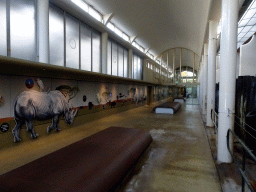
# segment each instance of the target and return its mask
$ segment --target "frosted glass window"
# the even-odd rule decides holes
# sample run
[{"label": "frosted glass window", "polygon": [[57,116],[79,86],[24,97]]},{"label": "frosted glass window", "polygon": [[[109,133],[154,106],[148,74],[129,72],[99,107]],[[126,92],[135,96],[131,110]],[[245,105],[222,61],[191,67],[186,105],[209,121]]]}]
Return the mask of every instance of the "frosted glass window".
[{"label": "frosted glass window", "polygon": [[135,54],[133,60],[134,58],[134,62],[132,63],[134,63],[133,68],[133,79],[137,79],[137,75],[138,65],[138,58]]},{"label": "frosted glass window", "polygon": [[35,61],[36,59],[36,29],[35,20],[36,16],[35,11],[35,4],[34,0],[10,0],[10,27],[11,49],[11,56],[17,58]]},{"label": "frosted glass window", "polygon": [[91,47],[92,49],[91,40],[91,29],[87,26],[85,24],[81,24],[81,29],[80,27],[81,33],[81,69],[84,70],[91,71]]},{"label": "frosted glass window", "polygon": [[66,14],[66,67],[74,68],[79,69],[79,21],[70,15],[68,14]]},{"label": "frosted glass window", "polygon": [[107,59],[108,57],[107,66],[107,74],[111,75],[111,63],[112,59],[111,48],[111,43],[112,45],[111,41],[108,41],[108,54]]},{"label": "frosted glass window", "polygon": [[117,44],[113,42],[112,43],[112,75],[118,76],[117,75]]},{"label": "frosted glass window", "polygon": [[124,51],[124,77],[126,77],[127,79],[128,75],[128,52],[125,48]]},{"label": "frosted glass window", "polygon": [[123,60],[123,48],[120,46],[118,46],[118,76],[123,77],[123,69],[124,71],[123,63],[124,65]]},{"label": "frosted glass window", "polygon": [[99,33],[93,31],[92,36],[92,46],[93,50],[92,55],[92,71],[95,72],[102,72],[100,71],[101,61],[100,63],[101,59],[101,37]]},{"label": "frosted glass window", "polygon": [[7,38],[6,29],[7,31],[6,26],[6,0],[0,0],[0,30],[1,28],[0,33],[0,55],[8,56],[7,55]]},{"label": "frosted glass window", "polygon": [[137,75],[137,79],[139,80],[143,79],[141,78],[142,76],[142,60],[139,56],[138,58],[138,66]]},{"label": "frosted glass window", "polygon": [[63,11],[58,8],[57,7],[50,4],[49,11],[49,34],[50,54],[50,63],[56,65],[60,66],[64,66],[64,15]]}]

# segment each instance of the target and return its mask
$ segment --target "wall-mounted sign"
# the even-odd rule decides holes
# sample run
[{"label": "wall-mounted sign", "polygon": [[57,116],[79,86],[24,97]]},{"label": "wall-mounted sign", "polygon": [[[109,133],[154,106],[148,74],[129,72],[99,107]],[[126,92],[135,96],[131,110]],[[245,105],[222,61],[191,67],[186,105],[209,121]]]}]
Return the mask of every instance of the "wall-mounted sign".
[{"label": "wall-mounted sign", "polygon": [[85,94],[83,97],[83,102],[86,102],[87,98]]},{"label": "wall-mounted sign", "polygon": [[27,79],[25,82],[26,87],[29,89],[33,88],[34,85],[34,81],[31,79]]},{"label": "wall-mounted sign", "polygon": [[2,96],[0,94],[0,106],[3,104],[4,100]]},{"label": "wall-mounted sign", "polygon": [[8,131],[10,126],[9,125],[8,123],[3,123],[0,128],[1,132],[7,132]]}]

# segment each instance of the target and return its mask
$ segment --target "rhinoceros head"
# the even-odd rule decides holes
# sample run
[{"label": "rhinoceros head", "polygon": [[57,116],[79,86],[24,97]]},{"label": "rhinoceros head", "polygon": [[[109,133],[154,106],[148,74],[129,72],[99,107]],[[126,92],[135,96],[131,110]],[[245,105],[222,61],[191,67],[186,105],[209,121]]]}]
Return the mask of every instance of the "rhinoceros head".
[{"label": "rhinoceros head", "polygon": [[72,109],[72,107],[70,103],[68,103],[68,106],[64,112],[64,118],[67,124],[72,124],[73,122],[73,120],[77,113],[78,109]]},{"label": "rhinoceros head", "polygon": [[70,86],[66,85],[62,85],[56,88],[56,90],[59,90],[65,97],[66,101],[66,105],[64,111],[64,117],[65,121],[69,124],[72,124],[73,122],[74,117],[75,117],[78,110],[79,109],[72,109],[72,107],[69,101],[76,96],[76,95],[80,88],[76,87],[71,88]]}]

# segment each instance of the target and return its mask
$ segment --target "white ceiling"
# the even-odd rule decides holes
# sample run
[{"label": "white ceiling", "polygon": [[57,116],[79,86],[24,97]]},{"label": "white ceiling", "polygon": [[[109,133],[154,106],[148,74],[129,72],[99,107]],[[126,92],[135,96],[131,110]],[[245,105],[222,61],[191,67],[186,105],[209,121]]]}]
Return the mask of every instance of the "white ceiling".
[{"label": "white ceiling", "polygon": [[[208,42],[208,21],[211,20],[219,21],[221,16],[221,6],[222,0],[82,0],[92,6],[102,14],[106,15],[111,13],[115,14],[111,20],[117,27],[130,36],[137,36],[136,42],[146,49],[150,48],[150,52],[157,56],[169,49],[177,47],[182,47],[194,51],[201,59],[201,55],[203,48],[203,44]],[[103,32],[106,31],[106,27],[95,23],[86,13],[71,2],[71,0],[49,0],[52,2],[82,20],[86,20],[91,26]],[[247,1],[249,2],[252,0],[239,0],[239,6],[242,6],[243,2]]]},{"label": "white ceiling", "polygon": [[[202,46],[204,41],[205,33],[207,26],[208,16],[210,12],[211,0],[133,0],[83,0],[87,3],[91,5],[100,12],[104,14],[114,13],[114,16],[111,20],[117,27],[125,32],[130,36],[134,36],[138,35],[136,41],[145,48],[151,48],[150,51],[156,56],[168,49],[176,47],[183,47],[191,50],[200,55],[202,50]],[[221,9],[218,5],[219,0],[212,0],[214,5],[214,13],[219,13],[218,9]]]}]

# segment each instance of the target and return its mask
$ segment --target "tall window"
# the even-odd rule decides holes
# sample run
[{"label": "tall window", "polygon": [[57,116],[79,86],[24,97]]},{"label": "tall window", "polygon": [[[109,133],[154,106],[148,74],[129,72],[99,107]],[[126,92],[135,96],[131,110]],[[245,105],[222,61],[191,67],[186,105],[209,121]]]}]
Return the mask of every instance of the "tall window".
[{"label": "tall window", "polygon": [[68,14],[66,14],[66,67],[74,68],[79,69],[79,21],[75,18]]},{"label": "tall window", "polygon": [[6,20],[6,1],[4,0],[0,0],[0,30],[1,28],[0,33],[0,55],[8,56],[7,55],[7,37]]},{"label": "tall window", "polygon": [[92,35],[91,28],[90,28],[86,25],[82,23],[80,27],[81,32],[80,36],[81,34],[81,69],[84,70],[91,71],[91,65],[92,65],[91,61],[92,49],[91,51],[92,43]]},{"label": "tall window", "polygon": [[133,79],[142,80],[142,76],[143,62],[142,58],[141,58],[138,56],[134,54],[133,57]]},{"label": "tall window", "polygon": [[50,55],[50,64],[52,64],[60,66],[64,66],[64,12],[60,9],[55,6],[51,5],[50,4],[49,11],[49,35]]},{"label": "tall window", "polygon": [[[50,63],[56,65],[96,72],[101,72],[101,34],[88,26],[74,17],[60,9],[52,4],[50,4],[49,17],[49,23],[50,45]],[[64,66],[64,61],[67,63]]]},{"label": "tall window", "polygon": [[123,77],[128,77],[128,50],[114,41],[110,39],[108,41],[108,57],[107,70],[107,74],[112,75]]},{"label": "tall window", "polygon": [[36,17],[35,0],[10,0],[10,35],[11,53],[11,57],[14,57],[22,59],[36,61],[37,50],[36,47]]},{"label": "tall window", "polygon": [[101,35],[98,33],[94,31],[93,30],[92,37],[92,51],[93,49],[92,56],[92,71],[95,72],[101,72]]}]

